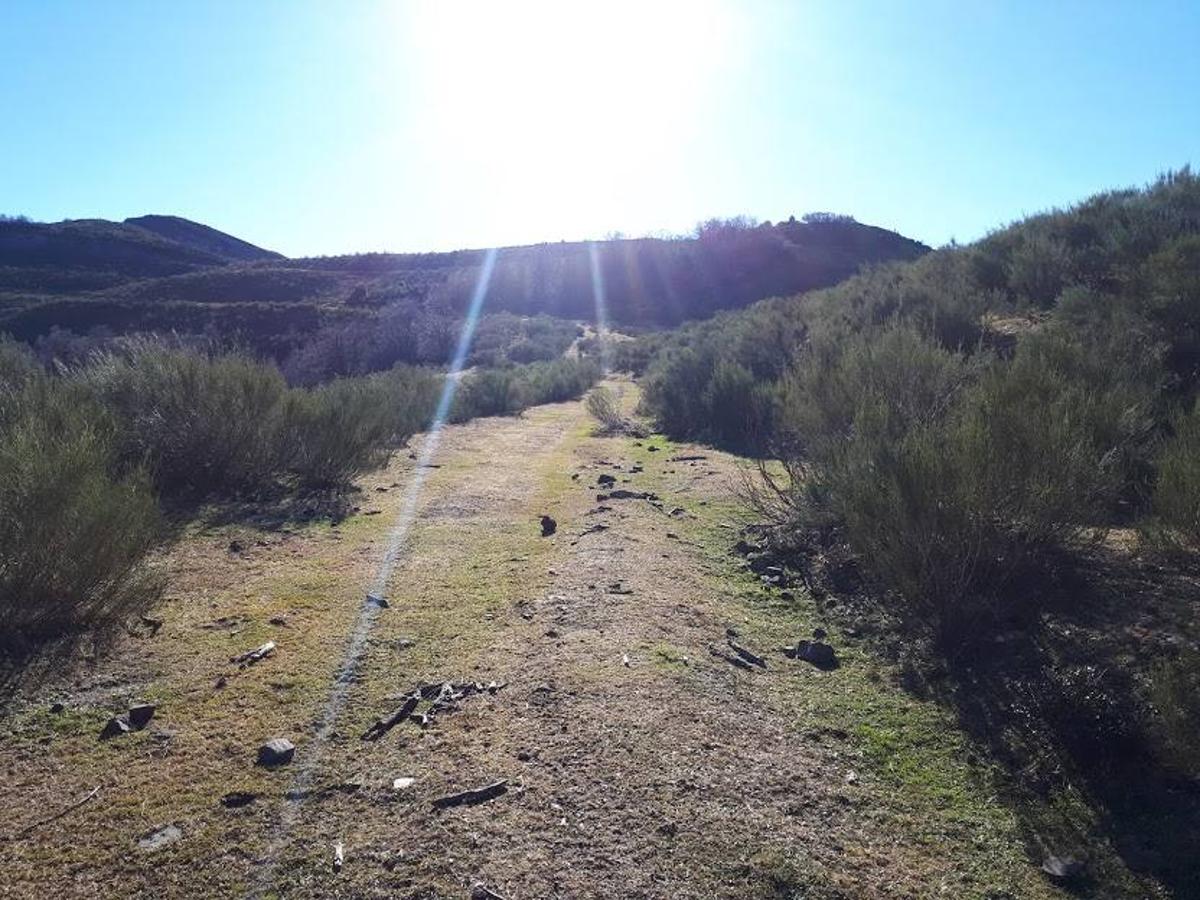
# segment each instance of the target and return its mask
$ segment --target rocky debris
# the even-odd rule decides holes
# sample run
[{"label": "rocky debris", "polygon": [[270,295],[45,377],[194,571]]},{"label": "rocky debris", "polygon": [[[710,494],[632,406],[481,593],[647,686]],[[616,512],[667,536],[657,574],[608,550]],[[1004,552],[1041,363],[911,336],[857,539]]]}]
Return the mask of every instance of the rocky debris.
[{"label": "rocky debris", "polygon": [[692,454],[688,455],[679,455],[667,458],[669,462],[689,462],[707,460],[709,456],[701,454]]},{"label": "rocky debris", "polygon": [[272,655],[276,649],[276,645],[274,641],[269,641],[259,646],[230,658],[230,662],[239,665],[239,668],[245,668],[258,662]]},{"label": "rocky debris", "polygon": [[1041,867],[1042,871],[1053,879],[1061,881],[1068,881],[1076,879],[1084,874],[1084,863],[1073,856],[1066,856],[1048,855],[1044,860]]},{"label": "rocky debris", "polygon": [[736,654],[727,651],[716,646],[710,645],[709,650],[710,654],[716,658],[721,659],[738,668],[749,671],[753,671],[754,667],[747,661]]},{"label": "rocky debris", "polygon": [[167,825],[148,834],[138,840],[138,847],[144,852],[155,852],[179,840],[183,837],[182,831],[174,825]]},{"label": "rocky debris", "polygon": [[542,515],[540,519],[541,531],[542,537],[547,537],[553,535],[557,529],[557,521],[548,515]]},{"label": "rocky debris", "polygon": [[639,500],[659,501],[659,497],[655,494],[650,492],[640,492],[621,488],[611,491],[606,494],[597,494],[596,499],[597,503],[603,503],[612,500],[624,500],[628,499]]},{"label": "rocky debris", "polygon": [[62,714],[65,710],[65,704],[61,702],[54,702],[49,707],[50,714],[55,715]]},{"label": "rocky debris", "polygon": [[335,872],[340,872],[344,864],[344,844],[339,840],[334,847],[334,851],[333,868]]},{"label": "rocky debris", "polygon": [[389,715],[376,720],[361,736],[361,740],[377,740],[402,721],[412,715],[421,699],[420,691],[416,691],[405,698],[403,703]]},{"label": "rocky debris", "polygon": [[662,448],[660,448],[656,446],[652,445],[647,448],[648,452],[657,452]]},{"label": "rocky debris", "polygon": [[444,809],[462,805],[474,805],[494,799],[507,792],[507,778],[476,788],[470,789],[436,798],[433,802],[434,809]]},{"label": "rocky debris", "polygon": [[766,660],[733,640],[727,637],[727,643],[730,649],[740,658],[752,665],[757,666],[765,670],[767,666]]},{"label": "rocky debris", "polygon": [[232,554],[240,554],[246,551],[245,544],[239,540],[231,540],[228,546],[228,552]]},{"label": "rocky debris", "polygon": [[250,621],[244,617],[238,616],[222,616],[212,621],[198,626],[203,630],[227,630],[234,632],[246,624]]},{"label": "rocky debris", "polygon": [[253,793],[245,791],[233,791],[222,796],[220,800],[221,805],[227,808],[238,808],[246,806],[253,802],[257,799],[257,795]]},{"label": "rocky debris", "polygon": [[[579,535],[580,538],[584,536],[609,530],[610,526],[602,523],[597,523],[583,530]],[[578,543],[578,540],[572,543],[574,544]]]},{"label": "rocky debris", "polygon": [[150,632],[150,636],[155,636],[164,624],[164,620],[144,615],[139,618],[140,624],[148,628]]},{"label": "rocky debris", "polygon": [[621,595],[630,595],[634,593],[633,589],[628,587],[621,581],[614,581],[609,584],[607,588],[607,593]]},{"label": "rocky debris", "polygon": [[126,716],[122,715],[111,718],[104,726],[99,735],[99,740],[106,740],[129,733],[131,729],[129,722]]},{"label": "rocky debris", "polygon": [[679,540],[679,534],[672,532],[667,532],[666,535],[667,539]]},{"label": "rocky debris", "polygon": [[640,463],[635,463],[629,470],[631,474],[636,474],[640,473],[644,471],[644,466]]},{"label": "rocky debris", "polygon": [[382,609],[387,609],[390,605],[386,599],[375,593],[368,593],[366,597],[366,602]]},{"label": "rocky debris", "polygon": [[408,776],[402,776],[396,778],[393,780],[392,789],[397,791],[404,790],[413,786],[416,782],[416,778]]},{"label": "rocky debris", "polygon": [[292,761],[296,747],[290,740],[283,738],[274,738],[261,745],[258,750],[256,764],[268,768],[286,765]]},{"label": "rocky debris", "polygon": [[282,627],[287,626],[287,621],[285,617],[281,616],[276,616],[269,619],[269,624],[273,626]]},{"label": "rocky debris", "polygon": [[589,510],[586,514],[589,515],[598,514],[612,511],[612,507],[600,505]]},{"label": "rocky debris", "polygon": [[507,900],[504,896],[494,891],[481,882],[477,882],[472,886],[471,893],[471,900]]},{"label": "rocky debris", "polygon": [[602,487],[613,487],[616,482],[616,477],[606,473],[598,476],[596,484]]},{"label": "rocky debris", "polygon": [[134,704],[129,708],[127,716],[130,727],[134,730],[140,730],[146,727],[153,717],[156,710],[156,705],[148,703]]},{"label": "rocky debris", "polygon": [[793,647],[783,647],[780,651],[790,658],[806,661],[822,670],[832,670],[839,667],[839,662],[833,648],[829,645],[818,640],[814,641],[801,640]]},{"label": "rocky debris", "polygon": [[[410,718],[418,722],[423,728],[433,723],[436,714],[453,712],[458,709],[457,703],[470,696],[485,693],[493,695],[506,686],[505,682],[446,682],[421,683],[403,695],[401,705],[388,715],[377,720],[361,736],[362,740],[377,740],[397,725]],[[429,701],[425,711],[417,711],[421,701]]]}]

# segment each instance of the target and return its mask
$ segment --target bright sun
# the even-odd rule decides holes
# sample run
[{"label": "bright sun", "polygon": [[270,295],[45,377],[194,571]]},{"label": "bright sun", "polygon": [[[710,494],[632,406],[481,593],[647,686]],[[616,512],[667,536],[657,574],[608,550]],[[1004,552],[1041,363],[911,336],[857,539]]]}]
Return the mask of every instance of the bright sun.
[{"label": "bright sun", "polygon": [[416,139],[421,142],[432,177],[454,182],[448,196],[468,215],[473,192],[487,191],[492,206],[500,198],[516,223],[532,223],[546,237],[578,237],[599,227],[631,227],[663,202],[663,191],[679,189],[663,181],[661,173],[686,154],[705,113],[704,105],[733,49],[729,8],[712,0],[584,3],[571,0],[461,3],[440,1],[410,6],[406,24],[412,57],[404,65],[416,81],[408,87],[417,112]]}]

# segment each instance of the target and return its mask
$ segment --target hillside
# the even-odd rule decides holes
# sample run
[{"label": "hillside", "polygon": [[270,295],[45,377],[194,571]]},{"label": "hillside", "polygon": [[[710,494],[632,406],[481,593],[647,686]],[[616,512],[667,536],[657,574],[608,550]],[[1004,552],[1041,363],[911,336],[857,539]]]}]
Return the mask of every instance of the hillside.
[{"label": "hillside", "polygon": [[[328,330],[368,329],[404,307],[409,320],[453,322],[465,314],[484,251],[413,254],[380,254],[287,260],[198,224],[167,216],[148,216],[121,223],[98,222],[0,223],[0,331],[31,343],[58,329],[85,335],[100,328],[109,333],[156,331],[214,335],[236,340],[281,359],[312,341],[330,341]],[[750,227],[740,223],[709,223],[696,238],[615,240],[595,243],[562,243],[500,249],[488,297],[486,311],[591,320],[596,314],[591,255],[593,245],[612,323],[633,329],[676,324],[765,298],[833,284],[874,263],[917,258],[929,248],[888,231],[838,217],[811,217],[803,221]]]},{"label": "hillside", "polygon": [[283,258],[281,254],[266,250],[208,226],[175,216],[163,215],[145,215],[124,220],[124,224],[142,228],[174,242],[200,250],[228,260],[251,261]]}]

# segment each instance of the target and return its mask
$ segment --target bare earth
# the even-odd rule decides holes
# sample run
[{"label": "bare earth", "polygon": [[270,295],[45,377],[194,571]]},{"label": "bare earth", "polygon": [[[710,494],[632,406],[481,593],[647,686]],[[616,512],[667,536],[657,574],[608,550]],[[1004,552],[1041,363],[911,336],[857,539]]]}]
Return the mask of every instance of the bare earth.
[{"label": "bare earth", "polygon": [[[937,708],[909,699],[852,641],[832,633],[843,667],[826,673],[776,652],[820,624],[806,598],[787,599],[741,570],[729,550],[748,514],[735,496],[740,462],[724,454],[662,442],[595,437],[581,403],[565,403],[448,429],[420,497],[416,517],[330,740],[313,739],[367,591],[376,576],[415,464],[406,453],[363,482],[359,513],[342,523],[261,532],[244,525],[197,530],[169,552],[171,588],[158,633],[131,636],[88,668],[8,705],[0,722],[1,896],[469,897],[477,883],[505,898],[908,897],[1059,897],[1029,862],[1016,825]],[[418,684],[445,681],[504,682],[498,691],[467,696],[424,728],[409,719],[373,742],[359,736]],[[145,730],[100,743],[96,737],[108,717],[140,699],[159,704]],[[767,671],[744,672],[708,652],[729,630],[768,659]],[[292,764],[269,771],[254,765],[257,747],[271,737],[287,737],[299,748]],[[433,799],[504,779],[507,792],[477,805],[435,810]],[[658,493],[662,506],[631,499],[596,502],[601,473],[615,475],[617,487]],[[271,639],[275,655],[241,670],[228,659]],[[231,791],[255,795],[244,807],[221,805]],[[51,822],[37,824],[98,789],[91,799]],[[540,515],[557,519],[557,533],[541,537]],[[929,734],[917,765],[906,752]]]}]

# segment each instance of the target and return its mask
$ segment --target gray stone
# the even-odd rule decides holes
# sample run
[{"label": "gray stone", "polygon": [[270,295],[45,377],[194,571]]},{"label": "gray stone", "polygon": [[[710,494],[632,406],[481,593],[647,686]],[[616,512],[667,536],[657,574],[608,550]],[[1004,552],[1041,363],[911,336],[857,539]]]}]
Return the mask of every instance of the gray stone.
[{"label": "gray stone", "polygon": [[167,825],[139,839],[138,846],[143,852],[155,852],[181,839],[183,835],[180,829],[173,825]]},{"label": "gray stone", "polygon": [[110,719],[103,728],[99,736],[101,740],[105,740],[122,735],[128,734],[130,730],[130,724],[126,716],[117,716]]},{"label": "gray stone", "polygon": [[292,761],[296,748],[292,742],[284,738],[274,738],[261,745],[258,751],[257,764],[266,767],[273,767],[287,764]]}]

